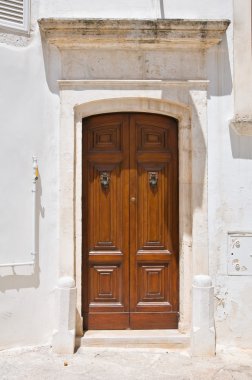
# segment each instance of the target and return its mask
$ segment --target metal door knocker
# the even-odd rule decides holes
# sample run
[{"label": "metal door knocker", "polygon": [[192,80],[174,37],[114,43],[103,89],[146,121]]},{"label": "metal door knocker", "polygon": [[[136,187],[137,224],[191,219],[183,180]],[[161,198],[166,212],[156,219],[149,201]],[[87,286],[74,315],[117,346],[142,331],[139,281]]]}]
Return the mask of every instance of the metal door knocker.
[{"label": "metal door knocker", "polygon": [[110,174],[107,172],[102,172],[100,175],[100,182],[103,189],[108,189],[110,180]]},{"label": "metal door knocker", "polygon": [[158,172],[149,172],[149,183],[151,187],[151,188],[155,188],[157,186],[158,180]]}]

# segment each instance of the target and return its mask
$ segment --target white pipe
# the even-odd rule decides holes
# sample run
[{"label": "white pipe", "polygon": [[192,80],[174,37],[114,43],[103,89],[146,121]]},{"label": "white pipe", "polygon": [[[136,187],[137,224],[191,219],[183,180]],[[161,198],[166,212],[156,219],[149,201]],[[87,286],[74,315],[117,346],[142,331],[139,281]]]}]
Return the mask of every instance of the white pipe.
[{"label": "white pipe", "polygon": [[34,265],[35,263],[35,258],[37,253],[36,250],[36,198],[37,189],[38,171],[38,166],[37,157],[33,156],[33,171],[32,192],[32,205],[33,209],[32,218],[32,230],[33,228],[32,235],[32,251],[31,255],[33,255],[33,260],[28,262],[17,262],[0,264],[0,267],[8,267],[25,266]]},{"label": "white pipe", "polygon": [[34,265],[34,259],[33,261],[27,262],[19,262],[21,263],[16,262],[14,263],[10,263],[0,264],[0,267],[10,267],[23,266],[30,265]]},{"label": "white pipe", "polygon": [[39,174],[38,171],[38,162],[37,157],[33,156],[33,185],[32,189],[33,199],[32,205],[33,203],[33,224],[32,222],[33,230],[33,250],[31,254],[33,255],[33,259],[35,262],[35,255],[37,254],[36,249],[36,214],[37,210],[36,205],[37,194],[36,196],[37,190],[37,182]]}]

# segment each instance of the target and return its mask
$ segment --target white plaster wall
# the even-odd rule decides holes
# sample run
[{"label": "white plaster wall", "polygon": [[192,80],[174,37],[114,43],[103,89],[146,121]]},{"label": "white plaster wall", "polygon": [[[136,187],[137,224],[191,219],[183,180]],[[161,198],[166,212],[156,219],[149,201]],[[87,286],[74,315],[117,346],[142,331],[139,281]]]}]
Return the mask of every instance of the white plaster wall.
[{"label": "white plaster wall", "polygon": [[236,54],[234,58],[235,97],[235,116],[244,118],[244,117],[252,119],[252,103],[251,99],[252,79],[252,45],[251,41],[252,19],[252,5],[251,0],[243,0],[242,2],[238,0],[234,0],[234,24],[235,28],[234,39],[234,43]]},{"label": "white plaster wall", "polygon": [[[252,138],[248,136],[238,136],[228,125],[228,119],[232,118],[232,114],[228,111],[226,123],[222,127],[216,113],[216,124],[221,129],[221,133],[216,129],[212,130],[209,135],[211,149],[208,153],[213,156],[209,159],[209,206],[210,214],[209,221],[211,265],[211,274],[215,277],[216,290],[216,315],[217,335],[219,343],[239,346],[243,348],[251,348],[252,336],[251,326],[252,322],[251,307],[252,276],[227,276],[227,257],[228,245],[227,232],[252,232],[251,208],[252,204],[252,184],[250,175],[252,162]],[[227,99],[222,99],[219,103],[219,113],[225,112],[230,105]]]},{"label": "white plaster wall", "polygon": [[39,210],[37,217],[39,221],[38,226],[37,246],[39,247],[38,261],[35,268],[31,267],[0,268],[0,348],[18,345],[30,345],[46,343],[50,340],[54,323],[54,289],[57,278],[56,270],[58,237],[57,226],[58,183],[57,176],[57,136],[59,112],[59,101],[57,93],[50,89],[46,78],[42,50],[38,33],[31,38],[27,47],[18,47],[1,43],[0,50],[0,81],[1,85],[0,108],[0,171],[1,175],[0,198],[0,263],[13,262],[31,261],[32,239],[32,155],[37,155],[39,162],[38,201]]},{"label": "white plaster wall", "polygon": [[136,0],[114,0],[108,2],[104,0],[93,0],[92,2],[85,0],[72,0],[71,2],[67,0],[55,1],[46,0],[40,2],[40,17],[48,17],[48,15],[52,15],[55,17],[72,17],[109,18],[113,17],[124,18],[154,18],[158,17],[173,18],[227,18],[227,7],[231,4],[229,0],[222,1],[216,0],[209,1],[191,0]]},{"label": "white plaster wall", "polygon": [[[232,0],[213,1],[191,0],[115,0],[107,2],[100,0],[87,1],[79,0],[32,0],[32,31],[30,37],[18,36],[4,32],[0,33],[0,80],[1,86],[0,109],[0,171],[1,175],[0,198],[0,262],[30,260],[31,242],[31,203],[32,155],[37,154],[39,161],[40,178],[39,253],[39,265],[33,273],[32,268],[19,268],[14,272],[9,268],[0,268],[0,348],[16,345],[47,343],[51,338],[54,322],[54,290],[58,274],[58,147],[59,113],[59,97],[56,79],[92,79],[103,79],[107,72],[105,52],[103,58],[105,65],[102,73],[95,63],[93,72],[88,71],[94,62],[85,56],[85,67],[78,66],[78,56],[74,61],[75,67],[69,67],[61,74],[57,49],[42,48],[36,20],[43,17],[108,17],[153,18],[157,17],[176,18],[233,18]],[[252,347],[252,311],[251,297],[252,277],[227,277],[226,261],[227,245],[227,231],[252,231],[251,207],[252,203],[252,177],[247,174],[251,172],[252,146],[252,137],[239,137],[229,130],[228,122],[233,116],[233,37],[231,24],[220,48],[213,48],[206,54],[195,54],[193,70],[188,68],[186,60],[177,64],[173,59],[161,58],[161,69],[144,76],[141,69],[153,68],[150,55],[146,67],[146,56],[142,55],[137,64],[129,55],[135,71],[131,71],[131,77],[135,79],[149,78],[186,79],[193,71],[194,79],[210,78],[208,101],[208,142],[209,218],[210,272],[216,286],[216,305],[217,343],[222,344],[233,344],[243,347]],[[111,77],[117,79],[123,79],[119,64]]]},{"label": "white plaster wall", "polygon": [[[229,56],[228,58],[224,52],[212,57],[208,64],[211,82],[209,92],[209,123],[208,127],[209,165],[208,178],[209,182],[209,232],[210,254],[210,274],[214,279],[215,287],[217,343],[232,346],[237,346],[241,348],[252,348],[252,331],[251,327],[252,322],[251,303],[252,276],[228,276],[227,270],[228,232],[252,232],[251,210],[252,202],[252,179],[250,175],[252,163],[252,136],[239,136],[229,126],[229,122],[237,111],[234,107],[234,96],[239,95],[239,105],[248,105],[248,93],[252,91],[250,84],[250,78],[246,81],[243,74],[240,81],[238,76],[233,76],[233,60],[239,57],[239,51],[234,50],[235,58],[233,56],[231,25],[230,31],[230,40],[227,41]],[[250,3],[246,10],[241,6],[239,18],[247,20],[250,9]],[[243,36],[245,44],[250,40],[250,32]],[[248,52],[244,59],[244,67],[247,67],[246,57],[251,59]],[[210,69],[214,66],[218,76],[214,79],[214,71]],[[246,92],[240,93],[246,82]],[[235,93],[233,89],[239,89],[239,94]],[[243,42],[240,35],[240,48]],[[243,44],[243,50],[247,50]]]}]

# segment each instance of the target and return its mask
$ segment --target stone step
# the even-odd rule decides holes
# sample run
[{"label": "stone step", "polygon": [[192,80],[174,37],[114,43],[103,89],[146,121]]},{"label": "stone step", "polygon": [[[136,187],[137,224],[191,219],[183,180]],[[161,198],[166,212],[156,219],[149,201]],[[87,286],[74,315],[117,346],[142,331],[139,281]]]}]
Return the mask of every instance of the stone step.
[{"label": "stone step", "polygon": [[90,330],[86,332],[82,338],[80,343],[81,347],[122,347],[129,348],[133,347],[138,348],[149,348],[153,347],[154,348],[181,349],[189,347],[190,338],[189,334],[183,334],[176,330]]}]

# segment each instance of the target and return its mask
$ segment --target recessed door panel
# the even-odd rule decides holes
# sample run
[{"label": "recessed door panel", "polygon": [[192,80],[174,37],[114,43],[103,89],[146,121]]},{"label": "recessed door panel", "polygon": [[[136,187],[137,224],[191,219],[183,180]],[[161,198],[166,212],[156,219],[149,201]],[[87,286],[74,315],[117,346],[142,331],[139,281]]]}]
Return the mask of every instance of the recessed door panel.
[{"label": "recessed door panel", "polygon": [[137,220],[138,224],[138,249],[149,249],[153,250],[158,249],[164,249],[167,241],[167,233],[166,224],[168,211],[166,199],[167,197],[167,191],[166,180],[168,176],[168,170],[167,165],[159,165],[153,166],[149,163],[140,163],[138,166],[137,186],[138,192]]},{"label": "recessed door panel", "polygon": [[89,192],[90,203],[89,214],[89,219],[93,221],[93,223],[89,224],[90,242],[90,247],[94,254],[98,250],[118,250],[122,245],[122,187],[121,164],[120,162],[113,165],[110,164],[104,165],[97,163],[89,163],[89,177],[90,181]]},{"label": "recessed door panel", "polygon": [[83,122],[83,270],[83,308],[85,329],[118,329],[131,328],[135,329],[162,328],[176,328],[178,320],[178,158],[177,123],[175,119],[158,115],[135,113],[116,113],[86,118]]}]

